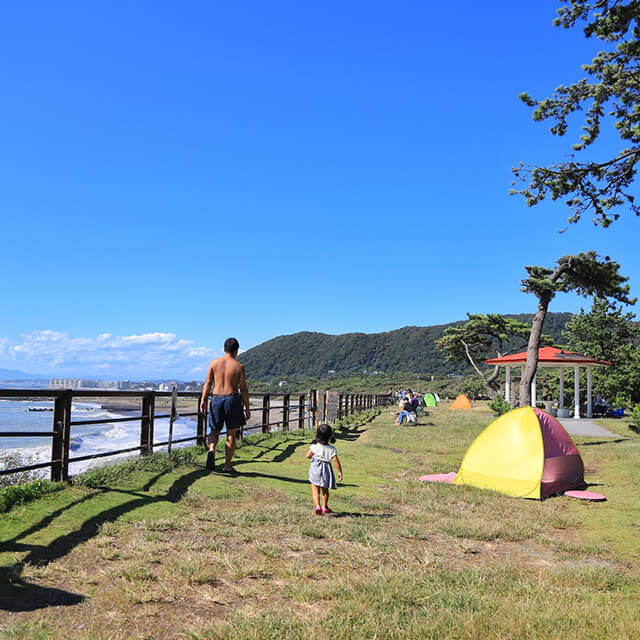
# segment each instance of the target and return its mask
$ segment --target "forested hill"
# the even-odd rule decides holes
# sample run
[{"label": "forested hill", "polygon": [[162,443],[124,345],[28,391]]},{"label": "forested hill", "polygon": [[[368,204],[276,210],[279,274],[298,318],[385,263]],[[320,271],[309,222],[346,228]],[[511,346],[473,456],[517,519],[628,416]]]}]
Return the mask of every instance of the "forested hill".
[{"label": "forested hill", "polygon": [[[332,370],[339,376],[367,371],[381,371],[387,373],[411,372],[438,375],[464,372],[465,366],[446,362],[435,344],[446,328],[461,322],[447,324],[422,327],[407,327],[387,332],[373,334],[355,333],[336,335],[311,332],[304,332],[276,337],[242,353],[238,359],[246,365],[248,378],[265,379],[276,377],[292,380],[308,376],[318,377],[325,376]],[[548,313],[543,331],[551,336],[557,344],[562,344],[561,334],[562,330],[571,317],[572,313]],[[517,314],[507,316],[530,324],[533,314]]]}]

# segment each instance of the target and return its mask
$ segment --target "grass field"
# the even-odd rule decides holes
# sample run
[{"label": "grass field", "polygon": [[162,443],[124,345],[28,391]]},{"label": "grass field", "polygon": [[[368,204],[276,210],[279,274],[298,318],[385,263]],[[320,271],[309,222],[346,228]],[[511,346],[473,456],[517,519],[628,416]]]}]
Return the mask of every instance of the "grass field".
[{"label": "grass field", "polygon": [[606,503],[590,504],[559,497],[540,502],[506,497],[472,488],[419,483],[420,474],[456,470],[467,446],[493,417],[482,405],[469,413],[435,409],[416,426],[395,428],[388,412],[361,426],[344,426],[336,445],[344,468],[344,483],[331,496],[332,516],[313,516],[305,455],[310,438],[308,432],[255,437],[238,449],[237,477],[204,471],[204,452],[184,453],[176,466],[152,459],[143,470],[132,465],[89,474],[83,482],[0,514],[0,638],[190,638],[290,638],[409,639],[640,638],[640,438],[621,423],[605,424],[627,438],[604,441],[575,438],[586,466],[586,480],[609,498]]}]

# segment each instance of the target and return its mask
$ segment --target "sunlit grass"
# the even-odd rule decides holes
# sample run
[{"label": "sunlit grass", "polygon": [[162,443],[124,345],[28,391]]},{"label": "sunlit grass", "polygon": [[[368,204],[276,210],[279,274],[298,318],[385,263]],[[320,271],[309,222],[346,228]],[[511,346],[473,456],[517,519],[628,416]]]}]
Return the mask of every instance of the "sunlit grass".
[{"label": "sunlit grass", "polygon": [[305,432],[252,437],[238,449],[236,478],[204,471],[204,451],[191,448],[177,461],[156,460],[95,473],[85,481],[25,505],[16,505],[0,519],[0,597],[34,602],[43,587],[84,595],[84,603],[14,612],[0,609],[0,638],[261,638],[352,638],[462,638],[635,638],[640,627],[637,580],[640,521],[639,438],[593,445],[586,439],[577,439],[591,481],[610,499],[599,505],[558,498],[539,501],[517,499],[467,487],[419,483],[419,474],[456,470],[467,446],[492,418],[482,407],[464,415],[437,408],[413,427],[393,428],[391,415],[383,414],[372,423],[340,430],[337,446],[345,471],[344,483],[330,496],[335,515],[321,518],[312,514],[305,455],[312,434]]}]

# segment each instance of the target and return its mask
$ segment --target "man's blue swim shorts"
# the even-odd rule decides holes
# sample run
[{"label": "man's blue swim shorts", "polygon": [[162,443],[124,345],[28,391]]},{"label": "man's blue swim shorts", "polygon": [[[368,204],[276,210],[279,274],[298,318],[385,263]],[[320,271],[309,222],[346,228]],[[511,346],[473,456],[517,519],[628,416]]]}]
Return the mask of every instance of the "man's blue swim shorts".
[{"label": "man's blue swim shorts", "polygon": [[238,429],[246,424],[244,413],[242,400],[239,393],[224,395],[213,395],[210,404],[210,408],[207,419],[209,428],[212,434],[221,432],[226,423],[227,431]]}]

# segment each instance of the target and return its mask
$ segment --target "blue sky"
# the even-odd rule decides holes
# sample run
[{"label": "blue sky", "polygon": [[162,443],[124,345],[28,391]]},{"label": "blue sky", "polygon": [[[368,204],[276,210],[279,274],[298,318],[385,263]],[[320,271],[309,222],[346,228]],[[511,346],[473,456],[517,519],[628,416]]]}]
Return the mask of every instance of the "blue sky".
[{"label": "blue sky", "polygon": [[[640,221],[628,215],[608,229],[595,228],[588,218],[559,235],[569,214],[561,202],[528,209],[521,198],[508,195],[513,165],[562,159],[579,133],[576,128],[564,139],[554,139],[517,98],[522,90],[543,98],[561,83],[577,80],[600,44],[551,25],[558,2],[534,0],[442,3],[406,2],[157,2],[7,2],[0,12],[1,145],[0,186],[3,238],[0,268],[5,312],[0,317],[0,366],[33,372],[110,377],[198,376],[227,336],[236,335],[245,349],[277,335],[306,330],[334,333],[386,331],[404,326],[446,323],[473,313],[534,311],[536,300],[518,291],[525,264],[552,264],[560,255],[594,249],[619,261],[635,295],[640,291],[640,259],[635,249]],[[566,295],[553,301],[551,311],[575,311],[589,303]],[[606,134],[594,153],[604,156],[617,146]]]}]

